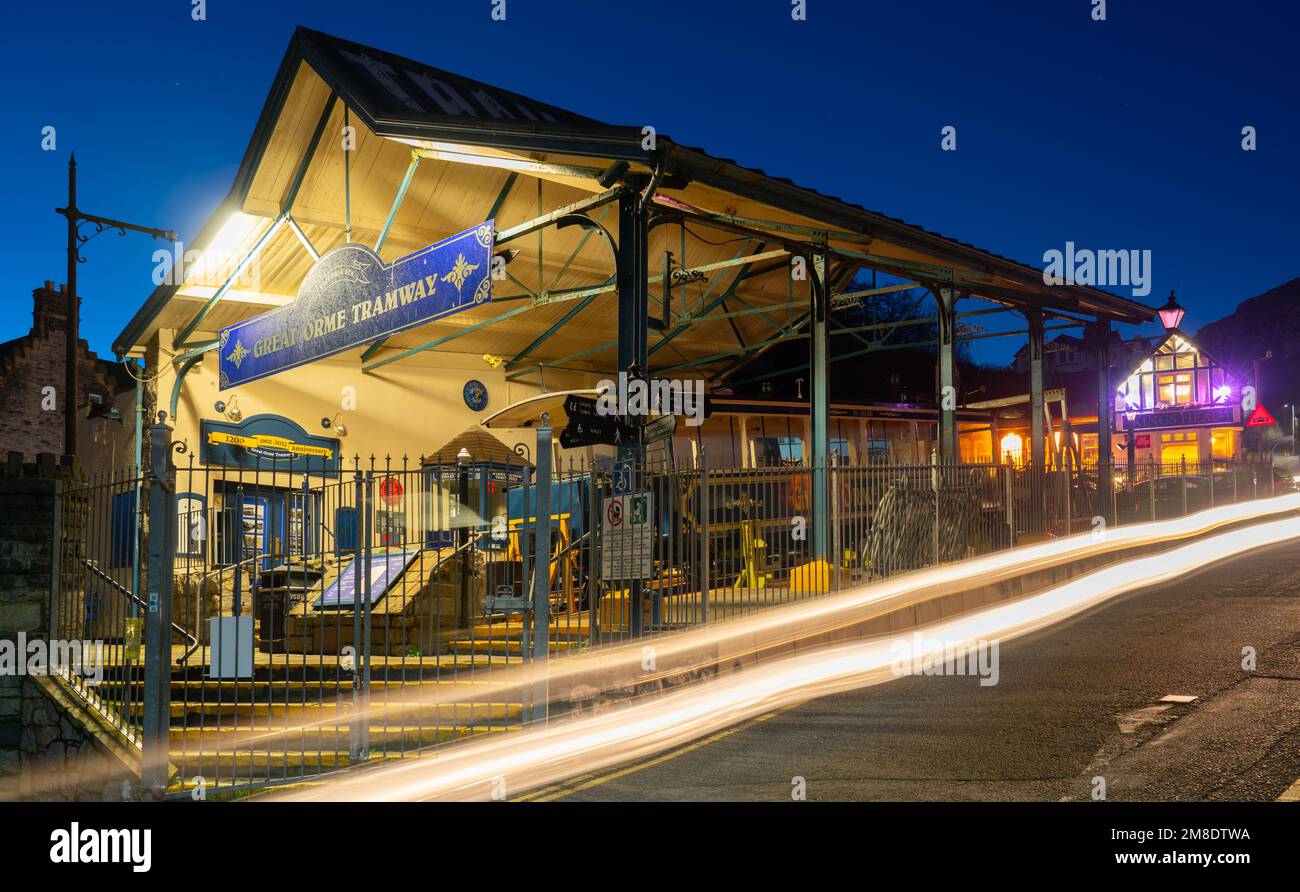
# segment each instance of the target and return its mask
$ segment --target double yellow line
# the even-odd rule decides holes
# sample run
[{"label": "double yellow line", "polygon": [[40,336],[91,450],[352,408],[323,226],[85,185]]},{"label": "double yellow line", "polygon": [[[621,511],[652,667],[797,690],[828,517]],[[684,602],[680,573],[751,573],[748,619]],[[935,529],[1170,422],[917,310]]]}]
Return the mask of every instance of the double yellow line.
[{"label": "double yellow line", "polygon": [[804,705],[807,701],[801,701],[749,720],[658,756],[626,767],[602,774],[589,774],[577,776],[559,784],[550,785],[511,799],[512,802],[546,802],[555,801],[666,762],[719,741]]}]

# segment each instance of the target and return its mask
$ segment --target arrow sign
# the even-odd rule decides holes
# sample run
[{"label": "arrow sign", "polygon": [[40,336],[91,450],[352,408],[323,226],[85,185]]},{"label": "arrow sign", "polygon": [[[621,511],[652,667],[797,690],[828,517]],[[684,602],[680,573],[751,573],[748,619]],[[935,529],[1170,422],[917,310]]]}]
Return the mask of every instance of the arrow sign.
[{"label": "arrow sign", "polygon": [[642,430],[642,442],[646,445],[671,437],[675,433],[677,425],[677,415],[664,415],[646,424]]},{"label": "arrow sign", "polygon": [[571,418],[575,416],[594,417],[598,416],[597,404],[595,399],[572,394],[564,400],[564,413]]},{"label": "arrow sign", "polygon": [[1260,427],[1274,425],[1277,423],[1272,415],[1266,410],[1262,404],[1259,404],[1246,422],[1246,427]]},{"label": "arrow sign", "polygon": [[631,445],[637,442],[637,429],[631,425],[625,424],[612,417],[598,416],[577,416],[571,417],[568,426],[561,432],[560,443],[563,448],[586,445],[605,445],[614,446]]}]

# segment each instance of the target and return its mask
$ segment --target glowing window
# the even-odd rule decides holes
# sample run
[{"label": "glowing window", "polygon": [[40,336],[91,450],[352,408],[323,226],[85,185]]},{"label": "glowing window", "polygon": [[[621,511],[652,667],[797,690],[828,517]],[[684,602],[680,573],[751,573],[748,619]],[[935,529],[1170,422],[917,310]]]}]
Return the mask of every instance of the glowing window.
[{"label": "glowing window", "polygon": [[1192,400],[1192,374],[1188,373],[1167,374],[1158,376],[1157,386],[1158,394],[1158,402],[1167,406],[1188,405]]}]

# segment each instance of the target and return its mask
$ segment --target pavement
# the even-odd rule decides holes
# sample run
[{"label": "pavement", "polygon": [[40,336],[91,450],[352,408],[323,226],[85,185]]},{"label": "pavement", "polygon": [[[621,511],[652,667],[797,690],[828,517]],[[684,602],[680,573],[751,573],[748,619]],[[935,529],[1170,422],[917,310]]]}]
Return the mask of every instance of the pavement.
[{"label": "pavement", "polygon": [[[756,719],[638,763],[575,778],[523,798],[578,801],[790,801],[798,791],[809,800],[1024,801],[1087,800],[1103,787],[1107,800],[1300,800],[1300,541],[1261,550],[1167,584],[1130,593],[1062,624],[999,646],[999,681],[983,687],[974,676],[914,676],[805,703]],[[1242,667],[1253,653],[1254,669]]]}]

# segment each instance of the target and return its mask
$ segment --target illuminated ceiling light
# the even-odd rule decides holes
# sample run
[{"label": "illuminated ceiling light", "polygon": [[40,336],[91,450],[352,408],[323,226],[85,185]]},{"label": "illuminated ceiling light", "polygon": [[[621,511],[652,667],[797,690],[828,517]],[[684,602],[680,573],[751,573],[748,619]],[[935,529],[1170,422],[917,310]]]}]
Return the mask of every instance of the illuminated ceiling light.
[{"label": "illuminated ceiling light", "polygon": [[204,248],[195,261],[187,265],[184,283],[189,284],[192,277],[208,278],[216,276],[219,272],[233,270],[241,257],[234,256],[245,245],[261,224],[270,222],[264,218],[234,211]]},{"label": "illuminated ceiling light", "polygon": [[1166,330],[1172,331],[1177,329],[1185,314],[1185,310],[1177,303],[1174,292],[1172,288],[1168,300],[1158,311],[1159,317]]}]

